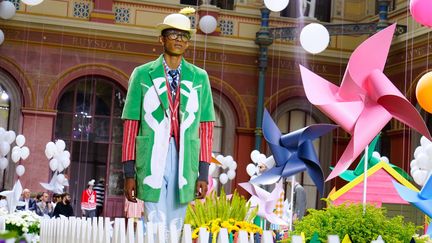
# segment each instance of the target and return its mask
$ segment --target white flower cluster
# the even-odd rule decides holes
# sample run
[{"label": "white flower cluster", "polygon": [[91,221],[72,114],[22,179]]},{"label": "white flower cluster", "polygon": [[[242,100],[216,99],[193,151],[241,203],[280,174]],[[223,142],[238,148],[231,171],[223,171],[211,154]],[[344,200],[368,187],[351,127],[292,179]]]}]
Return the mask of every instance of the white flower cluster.
[{"label": "white flower cluster", "polygon": [[40,229],[40,219],[42,218],[35,213],[30,211],[18,211],[11,214],[8,214],[7,210],[1,209],[0,210],[0,216],[4,218],[6,226],[9,225],[14,225],[22,230],[23,233],[28,233],[31,226],[34,226]]}]

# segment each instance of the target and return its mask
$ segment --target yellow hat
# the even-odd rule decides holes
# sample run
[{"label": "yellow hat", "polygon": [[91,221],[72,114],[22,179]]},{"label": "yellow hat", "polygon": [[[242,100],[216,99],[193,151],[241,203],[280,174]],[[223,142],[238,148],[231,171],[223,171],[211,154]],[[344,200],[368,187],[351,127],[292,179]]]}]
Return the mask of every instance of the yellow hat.
[{"label": "yellow hat", "polygon": [[190,19],[186,16],[182,14],[178,13],[174,13],[169,15],[165,17],[164,21],[156,26],[156,28],[160,30],[161,32],[166,29],[176,29],[186,31],[190,33],[191,35],[195,33],[197,29],[192,29]]}]

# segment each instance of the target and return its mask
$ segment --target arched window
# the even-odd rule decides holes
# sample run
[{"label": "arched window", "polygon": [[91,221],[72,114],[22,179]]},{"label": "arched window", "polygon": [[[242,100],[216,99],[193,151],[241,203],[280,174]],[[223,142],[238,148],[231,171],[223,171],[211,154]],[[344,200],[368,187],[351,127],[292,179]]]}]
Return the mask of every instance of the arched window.
[{"label": "arched window", "polygon": [[[106,178],[109,186],[106,190],[106,198],[114,197],[123,195],[123,178],[121,162],[122,133],[123,135],[121,115],[124,103],[125,91],[119,86],[105,78],[92,76],[80,78],[65,88],[59,98],[57,106],[58,113],[56,118],[55,135],[55,139],[62,139],[67,143],[67,148],[71,154],[71,164],[68,174],[70,177],[69,182],[70,186],[69,190],[73,198],[76,212],[80,212],[79,204],[81,197],[81,193],[86,187],[89,180],[93,179]],[[115,216],[119,213],[105,211],[105,216]],[[108,209],[107,204],[104,209]]]},{"label": "arched window", "polygon": [[[300,99],[295,99],[283,104],[277,108],[273,115],[278,126],[283,134],[291,132],[312,124],[323,123],[329,123],[329,120],[324,115],[309,104],[306,100]],[[304,187],[307,197],[307,208],[318,208],[322,206],[322,202],[320,202],[318,192],[316,187],[309,175],[304,172],[296,175],[296,180]],[[321,166],[325,174],[328,173],[328,169],[330,165],[331,151],[331,135],[330,135],[314,140],[314,146],[321,163]],[[287,183],[286,196],[288,199],[291,191],[289,188],[289,183]]]},{"label": "arched window", "polygon": [[[213,143],[212,152],[216,155],[221,154],[225,156],[229,155],[233,156],[234,148],[234,142],[236,121],[235,119],[236,115],[230,103],[224,96],[217,92],[213,92],[213,98],[215,110],[215,124],[213,134]],[[230,193],[233,187],[232,181],[228,181],[228,183],[224,185],[225,192]],[[226,170],[219,169],[213,176],[215,179],[220,173],[227,172],[227,168]],[[221,185],[215,185],[215,189],[218,190]]]},{"label": "arched window", "polygon": [[[19,88],[15,79],[5,71],[0,68],[0,126],[7,130],[12,130],[18,133],[20,132],[21,116],[22,98],[22,94]],[[15,163],[10,162],[7,169],[3,171],[0,171],[0,191],[4,189],[11,189],[13,185],[16,165]]]}]

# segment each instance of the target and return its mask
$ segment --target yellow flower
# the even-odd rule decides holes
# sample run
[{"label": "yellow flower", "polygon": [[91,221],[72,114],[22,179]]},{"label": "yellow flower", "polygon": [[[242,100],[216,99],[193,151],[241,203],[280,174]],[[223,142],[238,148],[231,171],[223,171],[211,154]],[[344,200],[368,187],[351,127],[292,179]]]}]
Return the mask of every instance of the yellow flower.
[{"label": "yellow flower", "polygon": [[195,13],[195,9],[191,7],[186,7],[182,9],[178,12],[181,14],[186,15],[190,15]]}]

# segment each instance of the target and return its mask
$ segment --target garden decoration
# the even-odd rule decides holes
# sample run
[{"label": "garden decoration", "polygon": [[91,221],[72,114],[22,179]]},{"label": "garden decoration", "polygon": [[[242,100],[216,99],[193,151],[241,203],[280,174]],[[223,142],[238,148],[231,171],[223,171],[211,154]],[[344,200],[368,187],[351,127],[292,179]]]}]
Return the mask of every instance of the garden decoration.
[{"label": "garden decoration", "polygon": [[[420,210],[424,213],[431,218],[432,216],[432,176],[429,177],[420,191],[420,192],[415,191],[404,186],[396,182],[393,183],[401,198],[402,198]],[[427,230],[427,234],[432,237],[432,224],[430,224]]]},{"label": "garden decoration", "polygon": [[313,145],[312,141],[326,134],[337,127],[336,125],[326,124],[316,124],[282,135],[279,129],[271,117],[267,110],[265,110],[263,116],[263,133],[273,155],[276,165],[272,168],[266,171],[259,176],[251,180],[251,183],[262,184],[272,184],[278,181],[281,177],[284,178],[294,175],[300,172],[307,171],[309,175],[317,187],[318,190],[322,196],[324,186],[323,181],[323,173]]},{"label": "garden decoration", "polygon": [[[369,160],[367,162],[367,166],[368,170],[377,164],[381,161],[384,161],[388,163],[390,167],[394,169],[396,171],[403,177],[408,180],[412,180],[411,176],[408,174],[401,168],[397,166],[390,163],[389,162],[388,158],[384,156],[381,156],[378,152],[374,151],[376,144],[379,139],[379,135],[374,139],[369,146],[368,152],[368,156]],[[353,180],[364,173],[364,168],[365,158],[366,156],[363,156],[360,161],[359,163],[354,170],[346,170],[338,176],[345,180],[349,182]],[[333,167],[329,168],[333,169]]]},{"label": "garden decoration", "polygon": [[410,11],[413,18],[419,23],[428,27],[432,27],[432,15],[430,14],[432,10],[432,4],[430,0],[411,0],[410,3]]},{"label": "garden decoration", "polygon": [[410,172],[414,180],[418,185],[423,186],[432,170],[432,142],[425,137],[421,137],[420,141],[420,145],[415,149],[414,154],[414,158],[410,164]]},{"label": "garden decoration", "polygon": [[52,177],[49,183],[40,183],[45,189],[59,194],[63,193],[64,187],[69,185],[68,180],[62,172],[70,165],[70,155],[69,151],[65,150],[66,145],[64,141],[59,139],[55,143],[50,141],[46,144],[45,153],[46,157],[50,160],[49,166],[53,173]]},{"label": "garden decoration", "polygon": [[260,187],[249,182],[239,183],[239,185],[243,188],[252,196],[249,200],[251,203],[251,207],[255,207],[258,206],[258,211],[257,215],[263,217],[268,221],[273,224],[282,225],[287,225],[287,222],[283,221],[280,217],[276,216],[274,210],[277,202],[283,189],[283,182],[279,181],[275,186],[275,187],[271,193],[261,188]]},{"label": "garden decoration", "polygon": [[[304,88],[308,100],[339,125],[352,136],[350,142],[327,180],[334,178],[346,170],[381,130],[393,117],[410,127],[415,129],[423,135],[430,139],[431,135],[417,110],[404,96],[385,75],[383,71],[390,46],[395,28],[395,23],[377,33],[363,42],[360,46],[355,49],[349,60],[345,74],[340,87],[335,85],[300,65],[300,69]],[[370,53],[374,53],[374,58],[370,59]],[[374,126],[369,123],[373,120]]]}]

